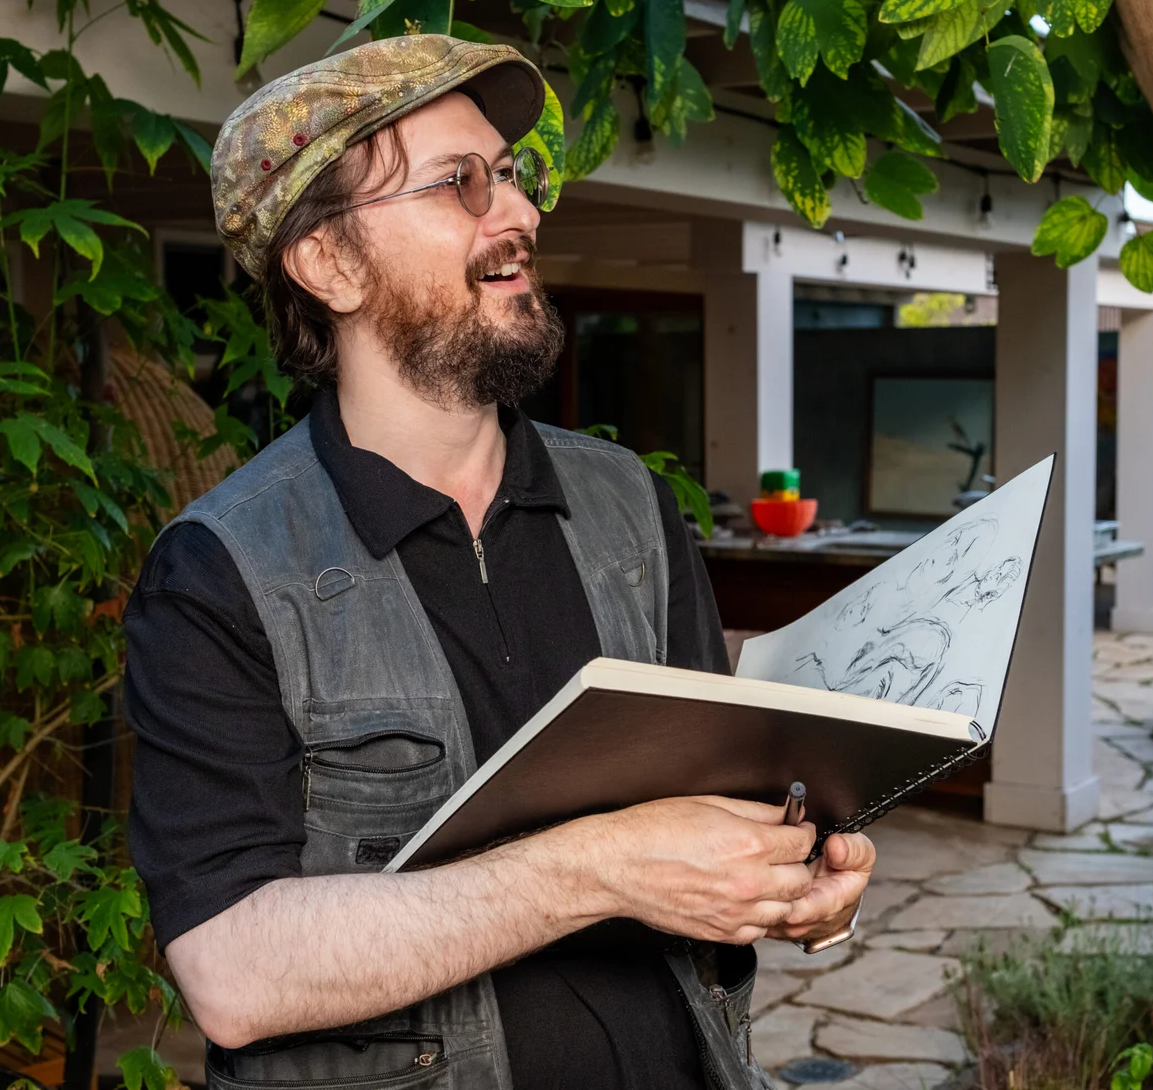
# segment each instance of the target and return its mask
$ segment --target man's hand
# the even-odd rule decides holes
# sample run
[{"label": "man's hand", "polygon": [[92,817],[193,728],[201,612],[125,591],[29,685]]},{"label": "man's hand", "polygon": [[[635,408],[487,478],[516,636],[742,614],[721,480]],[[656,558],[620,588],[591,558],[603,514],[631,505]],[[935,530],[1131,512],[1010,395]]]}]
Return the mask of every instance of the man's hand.
[{"label": "man's hand", "polygon": [[866,835],[858,834],[834,834],[825,842],[822,855],[810,865],[814,881],[808,894],[794,901],[789,914],[783,921],[767,930],[767,937],[795,941],[820,939],[833,935],[848,924],[865,889],[876,859],[875,848]]},{"label": "man's hand", "polygon": [[813,886],[813,872],[803,864],[816,838],[813,825],[782,826],[783,807],[711,796],[661,800],[577,821],[553,831],[575,837],[571,851],[586,853],[587,881],[605,892],[608,915],[630,916],[658,930],[700,939],[739,944],[751,943],[794,914],[797,903],[805,903]]}]

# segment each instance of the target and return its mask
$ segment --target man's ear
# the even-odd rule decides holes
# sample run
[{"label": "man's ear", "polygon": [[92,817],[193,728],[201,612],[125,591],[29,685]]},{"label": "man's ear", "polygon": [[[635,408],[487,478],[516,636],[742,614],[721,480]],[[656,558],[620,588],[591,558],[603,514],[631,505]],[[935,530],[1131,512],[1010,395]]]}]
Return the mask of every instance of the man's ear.
[{"label": "man's ear", "polygon": [[329,232],[321,228],[292,244],[283,255],[284,269],[293,280],[335,312],[345,314],[355,312],[363,304],[363,291],[346,249],[337,245]]}]

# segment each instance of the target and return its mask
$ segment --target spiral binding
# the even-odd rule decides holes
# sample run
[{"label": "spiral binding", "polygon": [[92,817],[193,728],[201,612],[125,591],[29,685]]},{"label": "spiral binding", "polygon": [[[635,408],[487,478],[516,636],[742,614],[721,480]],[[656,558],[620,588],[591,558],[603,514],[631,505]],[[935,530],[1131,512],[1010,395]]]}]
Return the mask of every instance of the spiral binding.
[{"label": "spiral binding", "polygon": [[922,792],[932,785],[985,756],[990,749],[992,739],[983,744],[940,762],[922,774],[910,778],[889,794],[867,807],[860,809],[839,825],[817,838],[809,858],[810,862],[818,856],[826,839],[836,833],[854,833],[859,832],[911,797]]}]

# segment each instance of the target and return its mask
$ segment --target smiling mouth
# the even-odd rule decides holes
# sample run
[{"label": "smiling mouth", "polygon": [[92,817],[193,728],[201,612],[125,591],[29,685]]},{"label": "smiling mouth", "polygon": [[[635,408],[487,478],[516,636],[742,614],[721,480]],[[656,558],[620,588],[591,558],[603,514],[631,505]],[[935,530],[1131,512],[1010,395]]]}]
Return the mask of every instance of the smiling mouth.
[{"label": "smiling mouth", "polygon": [[496,268],[490,270],[480,277],[482,282],[508,282],[519,276],[522,266],[519,262],[504,263]]}]

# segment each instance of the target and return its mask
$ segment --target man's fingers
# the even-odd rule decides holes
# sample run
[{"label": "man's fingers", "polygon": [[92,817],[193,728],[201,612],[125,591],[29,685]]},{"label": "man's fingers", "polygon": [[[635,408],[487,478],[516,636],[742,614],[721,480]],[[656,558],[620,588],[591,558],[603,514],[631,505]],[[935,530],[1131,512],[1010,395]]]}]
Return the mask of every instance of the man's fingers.
[{"label": "man's fingers", "polygon": [[856,871],[819,877],[805,896],[794,899],[791,912],[787,921],[790,925],[803,926],[831,919],[856,905],[865,891],[866,879]]},{"label": "man's fingers", "polygon": [[870,839],[860,832],[851,834],[835,834],[829,837],[823,847],[823,857],[830,868],[839,871],[855,871],[870,872],[876,861],[876,850]]},{"label": "man's fingers", "polygon": [[785,807],[720,796],[697,796],[694,801],[718,807],[738,816],[764,824],[780,826],[782,824]]}]

